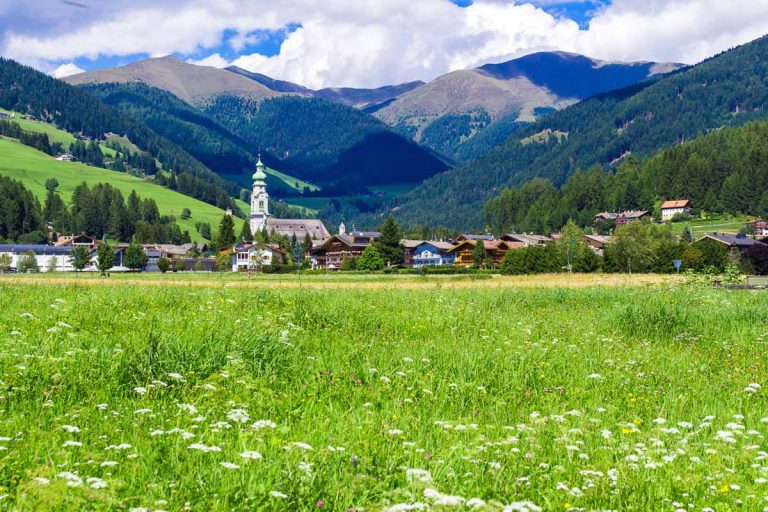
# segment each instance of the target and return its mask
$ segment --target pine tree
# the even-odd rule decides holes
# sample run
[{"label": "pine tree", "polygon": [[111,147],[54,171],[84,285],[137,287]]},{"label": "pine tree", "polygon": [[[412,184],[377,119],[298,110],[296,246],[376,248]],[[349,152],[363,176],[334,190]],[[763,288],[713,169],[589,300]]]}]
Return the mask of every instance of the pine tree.
[{"label": "pine tree", "polygon": [[253,241],[253,235],[251,231],[250,224],[248,220],[244,220],[240,233],[239,239],[243,242],[249,242]]},{"label": "pine tree", "polygon": [[222,218],[219,225],[219,229],[214,242],[217,250],[221,251],[233,246],[235,244],[234,223],[232,215],[225,214]]},{"label": "pine tree", "polygon": [[380,228],[381,236],[375,243],[377,249],[386,265],[392,266],[404,263],[404,249],[401,244],[402,236],[402,230],[391,213]]}]

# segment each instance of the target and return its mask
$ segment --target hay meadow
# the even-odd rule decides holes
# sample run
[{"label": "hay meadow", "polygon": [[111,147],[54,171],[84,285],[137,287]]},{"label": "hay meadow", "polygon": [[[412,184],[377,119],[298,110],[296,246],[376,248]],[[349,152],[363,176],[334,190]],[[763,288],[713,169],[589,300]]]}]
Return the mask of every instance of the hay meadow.
[{"label": "hay meadow", "polygon": [[475,510],[479,511],[608,510],[762,511],[768,504],[768,408],[766,374],[768,293],[724,290],[678,281],[637,277],[616,282],[580,281],[572,287],[499,279],[340,278],[293,281],[187,278],[171,275],[151,278],[0,277],[0,510],[338,510],[342,511]]}]

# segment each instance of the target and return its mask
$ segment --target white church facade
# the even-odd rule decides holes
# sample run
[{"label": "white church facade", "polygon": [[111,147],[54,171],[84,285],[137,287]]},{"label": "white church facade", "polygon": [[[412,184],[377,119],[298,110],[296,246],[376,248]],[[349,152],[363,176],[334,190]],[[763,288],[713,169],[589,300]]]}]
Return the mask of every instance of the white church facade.
[{"label": "white church facade", "polygon": [[308,233],[312,240],[322,241],[330,237],[330,233],[320,219],[283,219],[271,217],[269,210],[269,196],[266,185],[267,176],[264,165],[259,157],[256,167],[256,172],[252,175],[253,183],[249,221],[251,232],[256,233],[264,230],[265,226],[268,234],[273,232],[290,237],[295,235],[298,240],[303,240]]}]

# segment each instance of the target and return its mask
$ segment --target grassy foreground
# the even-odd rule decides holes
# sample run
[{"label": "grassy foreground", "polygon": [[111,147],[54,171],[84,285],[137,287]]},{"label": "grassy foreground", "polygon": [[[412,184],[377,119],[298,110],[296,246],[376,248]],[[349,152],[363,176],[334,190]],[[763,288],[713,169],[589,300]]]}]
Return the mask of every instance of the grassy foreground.
[{"label": "grassy foreground", "polygon": [[530,288],[492,285],[496,279],[476,280],[470,286],[272,287],[267,279],[249,286],[148,287],[123,280],[28,280],[0,277],[0,507],[23,510],[317,510],[442,510],[456,507],[478,510],[762,510],[768,503],[768,403],[765,392],[768,295],[661,284],[640,287]]}]

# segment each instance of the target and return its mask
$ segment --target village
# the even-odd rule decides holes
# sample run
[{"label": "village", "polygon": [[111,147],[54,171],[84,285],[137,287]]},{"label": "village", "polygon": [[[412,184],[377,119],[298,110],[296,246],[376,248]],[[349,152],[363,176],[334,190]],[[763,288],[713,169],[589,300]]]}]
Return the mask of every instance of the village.
[{"label": "village", "polygon": [[[125,272],[134,271],[157,272],[289,272],[299,270],[334,271],[372,271],[388,269],[497,269],[502,267],[507,252],[546,246],[562,242],[563,234],[508,233],[497,236],[486,233],[464,233],[445,240],[427,240],[403,238],[389,242],[395,253],[378,254],[383,232],[348,230],[343,222],[333,235],[319,219],[281,219],[270,216],[265,167],[259,158],[253,178],[250,215],[247,222],[253,235],[250,240],[242,239],[224,247],[213,248],[206,243],[166,244],[110,244],[83,233],[75,235],[56,233],[49,245],[35,244],[0,244],[0,272],[71,272],[78,271]],[[633,210],[621,212],[602,212],[594,215],[592,229],[579,233],[578,240],[568,240],[568,244],[578,243],[602,258],[616,231],[633,223],[654,223],[652,212]],[[754,248],[768,248],[768,220],[747,221],[739,234],[711,233],[686,241],[694,246],[714,244],[735,263]],[[688,199],[667,200],[660,205],[658,222],[664,224],[689,217],[694,207]],[[107,244],[112,255],[108,264],[99,264],[99,257],[105,254],[99,247]],[[377,252],[375,264],[356,265],[373,252]],[[671,260],[679,272],[683,259]],[[291,243],[269,243],[277,238]],[[232,212],[227,212],[232,224]],[[572,269],[569,259],[568,270]]]}]

